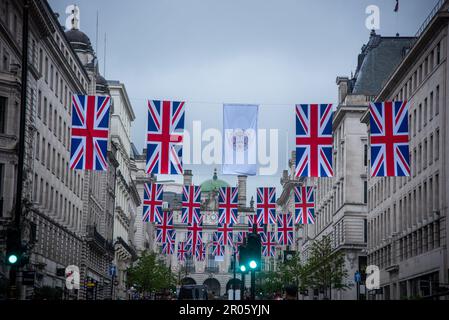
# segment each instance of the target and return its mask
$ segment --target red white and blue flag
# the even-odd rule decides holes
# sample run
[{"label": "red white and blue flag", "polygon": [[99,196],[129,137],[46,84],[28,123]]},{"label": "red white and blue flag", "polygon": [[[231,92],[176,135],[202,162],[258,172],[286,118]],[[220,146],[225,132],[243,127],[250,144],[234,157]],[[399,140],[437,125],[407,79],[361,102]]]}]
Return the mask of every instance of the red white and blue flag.
[{"label": "red white and blue flag", "polygon": [[256,233],[264,232],[264,226],[259,223],[257,217],[258,216],[254,214],[252,215],[248,215],[248,230],[250,234],[251,232],[252,234],[254,225],[256,225]]},{"label": "red white and blue flag", "polygon": [[218,223],[217,230],[214,235],[216,236],[216,238],[220,244],[225,246],[226,245],[232,246],[233,244],[233,228],[230,226],[226,224],[222,223]]},{"label": "red white and blue flag", "polygon": [[332,116],[333,118],[332,104],[301,104],[296,106],[296,162],[295,177],[333,177],[332,158],[332,147],[333,143],[332,130]]},{"label": "red white and blue flag", "polygon": [[189,256],[191,253],[191,246],[185,242],[179,242],[178,245],[177,251],[177,255],[178,261],[185,261],[187,256]]},{"label": "red white and blue flag", "polygon": [[238,211],[238,187],[220,187],[219,192],[218,202],[219,214],[219,218],[218,222],[226,224],[231,226],[237,223]]},{"label": "red white and blue flag", "polygon": [[409,136],[408,113],[409,105],[407,102],[396,101],[394,102],[370,102],[370,133],[371,155],[371,176],[410,176]]},{"label": "red white and blue flag", "polygon": [[147,156],[146,165],[146,172],[156,174],[183,174],[182,161],[182,152],[184,121],[184,102],[166,101],[150,100],[148,104]]},{"label": "red white and blue flag", "polygon": [[224,256],[225,252],[225,245],[223,245],[220,241],[219,237],[218,232],[214,232],[212,245],[213,255],[216,256]]},{"label": "red white and blue flag", "polygon": [[156,242],[160,243],[164,243],[170,240],[170,236],[172,236],[172,233],[175,231],[173,223],[173,212],[169,211],[168,211],[163,212],[163,213],[161,221],[158,223],[156,223]]},{"label": "red white and blue flag", "polygon": [[293,243],[293,232],[294,234],[293,218],[291,214],[289,213],[285,213],[287,214],[282,214],[278,215],[278,222],[277,235],[278,244],[281,245],[292,245]]},{"label": "red white and blue flag", "polygon": [[107,151],[109,128],[110,100],[110,96],[96,96],[72,95],[72,116],[70,168],[80,170],[91,170],[104,171],[108,169],[107,156]]},{"label": "red white and blue flag", "polygon": [[183,187],[182,204],[182,213],[181,222],[183,223],[192,224],[194,221],[198,223],[201,222],[201,213],[200,209],[201,203],[201,186],[196,186],[191,185]]},{"label": "red white and blue flag", "polygon": [[196,246],[192,247],[193,252],[192,255],[194,254],[196,258],[197,261],[203,261],[205,260],[206,252],[206,244],[201,241]]},{"label": "red white and blue flag", "polygon": [[160,223],[162,220],[163,186],[161,184],[145,183],[144,185],[143,208],[143,222],[153,222]]},{"label": "red white and blue flag", "polygon": [[239,246],[243,244],[247,233],[247,231],[236,231],[238,232],[234,232],[233,244],[233,248],[234,250],[237,254],[238,256],[239,250]]},{"label": "red white and blue flag", "polygon": [[203,232],[202,222],[198,223],[197,222],[193,222],[192,224],[187,226],[187,240],[186,240],[189,245],[191,245],[192,250],[192,255],[196,255],[196,251],[197,247],[198,244],[202,243],[202,230]]},{"label": "red white and blue flag", "polygon": [[276,240],[276,234],[277,233],[268,231],[269,232],[262,232],[261,235],[262,253],[264,257],[266,257],[275,256],[277,243]]},{"label": "red white and blue flag", "polygon": [[174,253],[175,243],[176,232],[177,231],[173,230],[172,231],[168,233],[168,237],[167,241],[162,243],[162,254],[172,254]]},{"label": "red white and blue flag", "polygon": [[256,215],[257,214],[258,223],[262,225],[265,224],[276,224],[276,192],[274,187],[258,187],[257,190]]},{"label": "red white and blue flag", "polygon": [[314,205],[315,207],[314,196],[314,191],[313,187],[305,186],[298,186],[294,188],[295,196],[295,224],[314,224],[315,222]]}]

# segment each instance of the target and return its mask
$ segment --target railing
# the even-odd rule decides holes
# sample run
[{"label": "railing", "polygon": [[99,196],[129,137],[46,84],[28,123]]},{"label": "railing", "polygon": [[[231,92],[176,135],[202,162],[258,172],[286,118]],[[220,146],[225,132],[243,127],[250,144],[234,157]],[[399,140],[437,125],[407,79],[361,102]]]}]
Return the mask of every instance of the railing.
[{"label": "railing", "polygon": [[441,8],[446,0],[439,0],[438,2],[427,17],[422,24],[418,30],[415,35],[415,42],[418,37],[419,37],[430,22],[433,18],[438,12]]}]

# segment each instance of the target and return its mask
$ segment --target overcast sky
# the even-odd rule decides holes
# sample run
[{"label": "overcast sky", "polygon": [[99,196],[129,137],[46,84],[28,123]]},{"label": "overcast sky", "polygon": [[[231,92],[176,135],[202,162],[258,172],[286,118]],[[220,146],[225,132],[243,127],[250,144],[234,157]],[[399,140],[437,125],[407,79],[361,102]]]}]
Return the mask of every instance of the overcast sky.
[{"label": "overcast sky", "polygon": [[[294,136],[294,105],[298,103],[337,103],[336,76],[348,76],[356,69],[357,56],[363,44],[368,41],[370,31],[365,26],[367,5],[377,5],[380,10],[380,29],[376,32],[387,37],[398,33],[404,36],[414,35],[438,0],[401,0],[399,13],[393,12],[395,0],[155,0],[107,0],[79,0],[75,3],[81,8],[80,27],[90,38],[96,50],[96,16],[99,15],[98,52],[101,73],[108,79],[119,80],[125,84],[137,117],[132,129],[132,139],[140,152],[144,146],[147,114],[146,99],[162,99],[186,101],[186,129],[190,131],[193,120],[201,120],[203,129],[222,128],[222,103],[259,103],[259,128],[278,128],[280,142],[278,174],[269,178],[249,177],[249,199],[258,185],[273,185],[278,187],[278,197],[281,191],[279,183],[280,174],[287,164],[287,154],[293,150]],[[194,170],[194,182],[199,183],[212,176],[214,166],[185,166]],[[74,2],[70,0],[50,0],[51,7],[60,14],[61,24],[65,24],[65,8]],[[106,70],[104,70],[104,40],[107,33]],[[236,177],[221,177],[235,186]]]}]

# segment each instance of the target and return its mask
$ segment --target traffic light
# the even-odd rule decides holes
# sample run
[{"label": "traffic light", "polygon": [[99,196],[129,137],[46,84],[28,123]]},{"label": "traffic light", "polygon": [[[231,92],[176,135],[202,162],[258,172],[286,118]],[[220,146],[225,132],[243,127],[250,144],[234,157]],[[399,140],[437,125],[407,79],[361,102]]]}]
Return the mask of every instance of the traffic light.
[{"label": "traffic light", "polygon": [[19,231],[14,229],[8,229],[7,233],[7,237],[6,260],[6,264],[12,266],[16,266],[21,264],[22,260],[23,251],[21,246],[20,239]]},{"label": "traffic light", "polygon": [[249,235],[248,233],[247,246],[246,244],[248,258],[247,261],[247,266],[248,266],[250,270],[260,270],[261,268],[261,239],[259,234],[254,233],[250,233]]},{"label": "traffic light", "polygon": [[245,273],[248,271],[248,266],[247,268],[248,262],[248,251],[246,245],[240,245],[239,248],[239,266],[240,272]]}]

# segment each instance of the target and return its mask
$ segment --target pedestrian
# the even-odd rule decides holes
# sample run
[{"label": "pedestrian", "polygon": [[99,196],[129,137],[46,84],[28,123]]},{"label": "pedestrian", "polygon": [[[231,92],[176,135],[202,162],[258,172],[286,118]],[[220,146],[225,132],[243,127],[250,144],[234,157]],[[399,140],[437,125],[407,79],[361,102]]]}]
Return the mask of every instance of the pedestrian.
[{"label": "pedestrian", "polygon": [[297,300],[297,296],[298,290],[297,286],[292,284],[288,284],[290,285],[285,286],[285,295],[284,300]]}]

